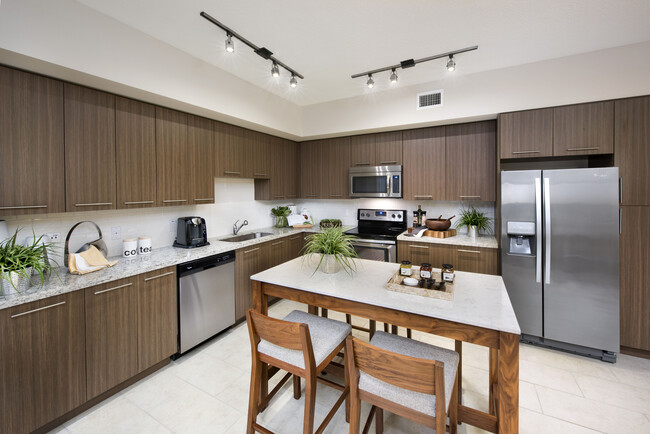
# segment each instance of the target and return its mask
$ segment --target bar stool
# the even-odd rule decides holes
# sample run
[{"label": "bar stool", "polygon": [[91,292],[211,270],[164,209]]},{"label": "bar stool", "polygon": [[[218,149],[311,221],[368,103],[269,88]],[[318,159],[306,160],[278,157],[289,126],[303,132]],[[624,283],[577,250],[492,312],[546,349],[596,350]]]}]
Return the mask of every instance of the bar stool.
[{"label": "bar stool", "polygon": [[[306,382],[303,434],[313,433],[317,380],[343,392],[315,433],[321,433],[325,428],[349,393],[347,382],[345,387],[331,381],[317,377],[340,351],[344,347],[346,337],[350,335],[351,329],[350,325],[337,321],[294,310],[281,320],[266,316],[249,309],[246,313],[252,352],[252,365],[247,430],[248,434],[256,432],[272,433],[256,422],[260,407],[264,409],[268,403],[293,374],[294,398],[300,399],[300,377],[305,378]],[[270,393],[262,401],[260,397],[263,363],[271,365],[288,372]]]},{"label": "bar stool", "polygon": [[361,400],[374,405],[363,429],[366,433],[374,412],[376,419],[376,433],[381,434],[383,430],[383,409],[435,429],[437,434],[446,433],[447,414],[449,418],[449,432],[453,434],[457,432],[458,401],[456,397],[457,370],[459,357],[456,352],[421,342],[391,334],[377,331],[369,344],[350,336],[346,340],[345,361],[350,390],[350,434],[359,434]]}]

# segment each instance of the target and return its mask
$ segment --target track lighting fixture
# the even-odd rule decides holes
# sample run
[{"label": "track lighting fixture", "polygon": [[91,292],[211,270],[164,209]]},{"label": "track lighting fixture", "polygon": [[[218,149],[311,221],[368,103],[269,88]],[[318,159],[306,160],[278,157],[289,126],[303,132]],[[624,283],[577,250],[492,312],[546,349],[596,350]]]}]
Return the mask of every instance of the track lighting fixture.
[{"label": "track lighting fixture", "polygon": [[391,83],[395,84],[398,82],[398,78],[395,67],[394,69],[393,67],[390,77],[390,81]]},{"label": "track lighting fixture", "polygon": [[368,74],[368,78],[367,83],[368,88],[372,89],[374,86],[374,81],[372,77],[372,74]]},{"label": "track lighting fixture", "polygon": [[257,54],[264,59],[273,61],[271,72],[273,77],[279,77],[280,74],[279,69],[281,67],[291,73],[290,83],[291,87],[297,87],[297,78],[304,79],[302,75],[273,56],[273,53],[265,47],[259,47],[252,43],[242,36],[220,22],[205,12],[203,11],[199,14],[201,16],[226,32],[227,38],[225,44],[226,51],[231,53],[234,52],[234,43],[232,39],[234,37],[252,49]]},{"label": "track lighting fixture", "polygon": [[234,48],[234,44],[232,41],[230,33],[229,35],[228,33],[227,38],[225,44],[225,48],[227,52],[231,53],[235,51]]},{"label": "track lighting fixture", "polygon": [[446,65],[446,67],[449,72],[453,72],[455,70],[456,64],[453,58],[453,54],[449,54],[449,59]]},{"label": "track lighting fixture", "polygon": [[404,69],[410,68],[416,66],[417,64],[437,59],[448,57],[446,67],[449,72],[455,71],[456,63],[454,59],[454,55],[479,49],[478,46],[469,47],[419,59],[409,59],[402,61],[398,64],[385,67],[352,75],[351,78],[356,78],[366,76],[368,76],[367,86],[370,88],[374,87],[374,80],[372,79],[372,75],[378,73],[391,70],[390,79],[391,83],[397,83],[398,78],[396,70],[399,68]]}]

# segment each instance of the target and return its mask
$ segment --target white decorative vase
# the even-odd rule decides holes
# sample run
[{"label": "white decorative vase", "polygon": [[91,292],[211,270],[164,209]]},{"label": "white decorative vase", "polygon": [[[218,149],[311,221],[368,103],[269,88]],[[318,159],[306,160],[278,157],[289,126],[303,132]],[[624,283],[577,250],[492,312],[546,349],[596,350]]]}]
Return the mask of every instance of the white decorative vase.
[{"label": "white decorative vase", "polygon": [[473,225],[472,225],[468,227],[468,236],[473,239],[476,239],[478,233],[477,226]]},{"label": "white decorative vase", "polygon": [[341,265],[336,259],[335,255],[322,255],[322,260],[320,268],[324,273],[329,274],[333,274],[338,273],[341,269]]},{"label": "white decorative vase", "polygon": [[0,296],[4,296],[6,298],[11,298],[19,294],[23,294],[29,289],[32,272],[32,268],[27,268],[27,278],[15,272],[9,272],[9,277],[10,281],[4,278],[6,276],[3,276],[1,288],[1,292]]}]

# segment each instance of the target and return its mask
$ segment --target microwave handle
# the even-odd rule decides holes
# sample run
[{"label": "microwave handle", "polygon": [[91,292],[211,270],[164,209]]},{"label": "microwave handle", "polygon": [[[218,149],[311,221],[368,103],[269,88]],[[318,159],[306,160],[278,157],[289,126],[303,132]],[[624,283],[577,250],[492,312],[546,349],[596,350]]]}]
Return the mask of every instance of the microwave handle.
[{"label": "microwave handle", "polygon": [[390,175],[387,175],[387,189],[386,193],[389,198],[392,190],[392,175],[388,174]]}]

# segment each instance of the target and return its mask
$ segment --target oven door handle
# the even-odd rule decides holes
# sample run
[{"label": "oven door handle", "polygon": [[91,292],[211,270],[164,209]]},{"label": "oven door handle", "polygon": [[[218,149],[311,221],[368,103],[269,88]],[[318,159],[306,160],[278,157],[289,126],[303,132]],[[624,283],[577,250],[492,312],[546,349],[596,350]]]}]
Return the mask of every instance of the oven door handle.
[{"label": "oven door handle", "polygon": [[387,248],[391,246],[395,246],[397,244],[396,243],[389,241],[382,241],[380,240],[375,242],[353,241],[352,244],[354,246],[366,247],[375,248],[380,248],[382,247]]}]

